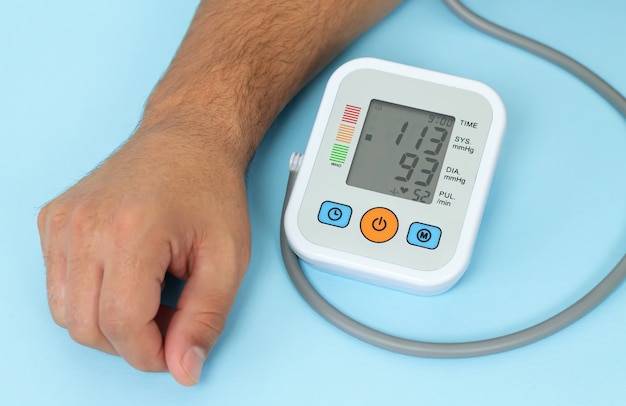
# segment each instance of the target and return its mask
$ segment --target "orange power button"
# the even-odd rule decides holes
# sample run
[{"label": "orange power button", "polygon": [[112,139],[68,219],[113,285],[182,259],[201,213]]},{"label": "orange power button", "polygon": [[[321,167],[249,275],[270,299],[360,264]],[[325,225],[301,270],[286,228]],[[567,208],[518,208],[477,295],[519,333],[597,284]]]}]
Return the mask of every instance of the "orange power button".
[{"label": "orange power button", "polygon": [[398,229],[398,220],[395,214],[387,208],[378,207],[368,210],[361,219],[360,226],[362,234],[369,240],[376,243],[381,243],[389,241],[390,239],[394,237]]}]

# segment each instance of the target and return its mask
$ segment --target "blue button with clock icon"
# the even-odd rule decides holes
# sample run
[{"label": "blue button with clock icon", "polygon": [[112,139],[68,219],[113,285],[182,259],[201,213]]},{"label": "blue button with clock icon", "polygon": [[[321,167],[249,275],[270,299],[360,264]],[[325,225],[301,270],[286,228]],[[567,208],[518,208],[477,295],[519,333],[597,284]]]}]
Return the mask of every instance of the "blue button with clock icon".
[{"label": "blue button with clock icon", "polygon": [[346,205],[330,201],[326,201],[322,203],[318,216],[318,221],[325,224],[337,227],[344,228],[348,225],[351,217],[352,211],[351,207]]}]

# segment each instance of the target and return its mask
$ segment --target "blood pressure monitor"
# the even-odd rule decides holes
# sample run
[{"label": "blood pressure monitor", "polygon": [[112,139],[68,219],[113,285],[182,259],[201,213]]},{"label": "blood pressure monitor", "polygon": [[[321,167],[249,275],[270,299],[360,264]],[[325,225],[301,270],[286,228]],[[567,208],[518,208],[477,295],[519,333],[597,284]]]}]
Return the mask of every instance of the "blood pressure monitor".
[{"label": "blood pressure monitor", "polygon": [[320,268],[354,278],[419,294],[435,294],[447,290],[462,276],[469,263],[505,129],[506,113],[500,97],[488,86],[475,81],[380,60],[368,58],[353,60],[340,67],[330,78],[285,211],[285,231],[290,247],[304,260]]},{"label": "blood pressure monitor", "polygon": [[[348,316],[323,297],[310,282],[300,263],[301,258],[320,268],[381,285],[421,294],[436,294],[448,289],[462,276],[470,260],[505,128],[505,109],[499,96],[486,85],[470,80],[375,59],[358,59],[341,66],[330,78],[304,155],[292,154],[281,223],[280,244],[285,268],[294,286],[309,305],[329,322],[350,335],[381,348],[407,355],[441,358],[471,357],[497,353],[527,345],[555,333],[579,319],[603,301],[626,277],[626,254],[601,281],[578,300],[559,312],[536,324],[505,335],[485,339],[455,342],[429,342],[400,337],[378,330]],[[485,20],[455,0],[444,0],[447,6],[466,22],[478,29],[557,64],[586,83],[626,118],[626,98],[591,70],[563,53]]]}]

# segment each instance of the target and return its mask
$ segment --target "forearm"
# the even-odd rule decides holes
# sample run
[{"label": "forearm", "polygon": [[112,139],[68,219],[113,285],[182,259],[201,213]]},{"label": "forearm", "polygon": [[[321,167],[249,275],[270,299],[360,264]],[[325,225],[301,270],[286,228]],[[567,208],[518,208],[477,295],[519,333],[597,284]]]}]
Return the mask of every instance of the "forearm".
[{"label": "forearm", "polygon": [[284,106],[306,82],[310,79],[344,47],[395,7],[401,0],[203,0],[199,7],[190,28],[169,69],[148,100],[141,128],[156,128],[163,126],[204,138],[202,144],[232,151],[238,167],[244,168],[271,123]]}]

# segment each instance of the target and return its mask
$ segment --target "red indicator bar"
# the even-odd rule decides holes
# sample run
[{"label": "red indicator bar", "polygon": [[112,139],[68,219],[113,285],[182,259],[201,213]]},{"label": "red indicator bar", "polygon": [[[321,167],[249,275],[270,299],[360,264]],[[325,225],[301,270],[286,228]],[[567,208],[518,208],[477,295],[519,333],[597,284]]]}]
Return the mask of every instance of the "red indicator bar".
[{"label": "red indicator bar", "polygon": [[357,106],[350,105],[346,105],[342,118],[342,122],[344,122],[352,124],[357,124],[361,110],[361,108]]}]

